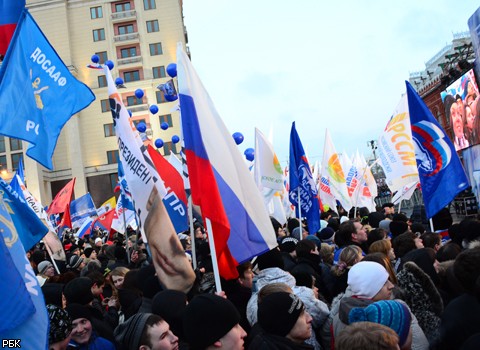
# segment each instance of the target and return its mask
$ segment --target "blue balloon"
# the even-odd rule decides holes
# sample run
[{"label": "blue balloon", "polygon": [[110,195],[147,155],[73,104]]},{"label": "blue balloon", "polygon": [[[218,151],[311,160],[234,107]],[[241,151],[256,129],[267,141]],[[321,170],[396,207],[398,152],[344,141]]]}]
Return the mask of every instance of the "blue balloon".
[{"label": "blue balloon", "polygon": [[139,122],[141,123],[138,123],[136,127],[137,129],[140,133],[144,133],[146,131],[147,127],[145,123],[143,122]]},{"label": "blue balloon", "polygon": [[174,101],[178,99],[178,96],[176,95],[173,96],[169,95],[164,95],[165,99],[170,102]]},{"label": "blue balloon", "polygon": [[112,70],[114,68],[114,64],[113,61],[109,60],[108,60],[104,63],[108,66],[109,70]]},{"label": "blue balloon", "polygon": [[242,133],[238,132],[236,132],[232,135],[237,145],[239,145],[244,141],[244,137]]},{"label": "blue balloon", "polygon": [[247,148],[244,153],[245,156],[247,160],[252,161],[254,160],[254,152],[255,152],[253,148]]},{"label": "blue balloon", "polygon": [[139,89],[135,90],[135,96],[139,99],[143,98],[144,94],[144,91],[142,89]]},{"label": "blue balloon", "polygon": [[163,147],[164,143],[165,142],[161,139],[159,138],[155,140],[155,145],[158,149],[159,148]]},{"label": "blue balloon", "polygon": [[128,110],[129,115],[131,118],[132,114],[131,110]]},{"label": "blue balloon", "polygon": [[100,59],[100,58],[97,54],[93,54],[95,55],[92,55],[91,60],[93,63],[98,63]]},{"label": "blue balloon", "polygon": [[151,105],[149,108],[149,109],[152,114],[156,114],[159,110],[157,105]]},{"label": "blue balloon", "polygon": [[179,136],[175,135],[173,135],[172,138],[172,142],[175,144],[179,142],[180,140]]},{"label": "blue balloon", "polygon": [[161,124],[161,128],[162,130],[166,130],[170,127],[169,126],[167,122],[162,122]]},{"label": "blue balloon", "polygon": [[167,73],[170,77],[175,78],[177,75],[177,65],[174,63],[170,63],[167,67],[166,69]]},{"label": "blue balloon", "polygon": [[117,85],[121,85],[124,84],[124,80],[120,77],[117,77],[115,80],[115,84]]}]

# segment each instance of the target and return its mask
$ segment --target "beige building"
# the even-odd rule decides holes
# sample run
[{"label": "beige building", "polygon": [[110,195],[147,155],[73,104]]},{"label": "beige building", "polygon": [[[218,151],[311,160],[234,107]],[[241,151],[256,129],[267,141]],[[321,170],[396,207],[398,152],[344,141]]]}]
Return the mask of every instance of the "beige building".
[{"label": "beige building", "polygon": [[[88,108],[73,116],[64,127],[58,140],[53,159],[54,170],[50,171],[24,155],[25,175],[28,189],[45,205],[49,204],[56,193],[72,178],[76,177],[75,198],[90,192],[97,206],[112,196],[117,179],[118,148],[108,105],[108,95],[105,78],[102,71],[87,68],[93,54],[99,55],[101,64],[108,59],[115,63],[112,73],[113,78],[122,77],[126,88],[119,89],[125,105],[132,113],[133,121],[144,121],[148,125],[147,134],[153,141],[160,137],[166,144],[160,152],[164,155],[179,151],[179,144],[171,144],[172,135],[180,135],[179,114],[177,108],[178,101],[167,102],[157,86],[171,79],[166,72],[167,65],[176,61],[176,42],[187,43],[187,34],[183,21],[182,0],[124,0],[120,1],[98,0],[27,0],[27,7],[54,48],[77,78],[89,86],[97,98]],[[12,177],[22,153],[26,152],[27,144],[3,136],[0,140],[0,160],[3,178],[8,179]],[[134,94],[136,89],[143,89],[145,93],[143,99],[137,99]],[[149,109],[150,105],[157,105],[159,110],[154,116]],[[169,123],[169,130],[162,130],[160,126],[163,121]]]}]

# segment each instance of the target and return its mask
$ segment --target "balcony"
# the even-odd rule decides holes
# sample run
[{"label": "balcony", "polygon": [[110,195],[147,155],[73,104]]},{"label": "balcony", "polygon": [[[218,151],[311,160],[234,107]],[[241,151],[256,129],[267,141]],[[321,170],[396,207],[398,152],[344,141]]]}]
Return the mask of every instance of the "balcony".
[{"label": "balcony", "polygon": [[[125,107],[133,113],[138,112],[142,112],[148,110],[149,108],[148,104],[139,104],[141,105],[137,105],[127,106]],[[126,101],[124,101],[124,104],[126,104]]]},{"label": "balcony", "polygon": [[122,45],[131,42],[139,42],[139,33],[137,32],[135,33],[131,33],[114,36],[114,42],[117,43],[121,43]]},{"label": "balcony", "polygon": [[127,10],[129,11],[116,12],[111,14],[111,18],[113,23],[116,23],[128,20],[134,20],[137,18],[136,14],[136,10]]},{"label": "balcony", "polygon": [[132,56],[134,57],[130,57],[117,59],[117,64],[118,66],[125,65],[129,64],[134,63],[142,62],[142,56]]}]

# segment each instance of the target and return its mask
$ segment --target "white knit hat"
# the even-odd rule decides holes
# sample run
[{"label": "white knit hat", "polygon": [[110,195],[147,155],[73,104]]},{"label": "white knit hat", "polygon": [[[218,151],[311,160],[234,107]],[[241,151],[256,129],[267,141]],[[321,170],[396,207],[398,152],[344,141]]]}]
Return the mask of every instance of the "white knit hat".
[{"label": "white knit hat", "polygon": [[389,277],[389,275],[385,268],[379,263],[368,261],[363,262],[363,261],[354,265],[348,272],[348,284],[353,293],[354,296],[370,299],[374,297],[382,288]]}]

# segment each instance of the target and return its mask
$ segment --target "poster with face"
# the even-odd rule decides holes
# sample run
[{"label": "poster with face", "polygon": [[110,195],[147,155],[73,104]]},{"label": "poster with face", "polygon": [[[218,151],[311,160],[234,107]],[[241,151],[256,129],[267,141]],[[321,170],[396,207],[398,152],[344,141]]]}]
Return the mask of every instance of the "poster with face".
[{"label": "poster with face", "polygon": [[454,135],[452,141],[457,151],[461,150],[480,143],[480,105],[477,103],[479,98],[479,92],[473,70],[470,70],[452,84],[441,94],[442,100],[444,104],[447,120],[453,131]]}]

